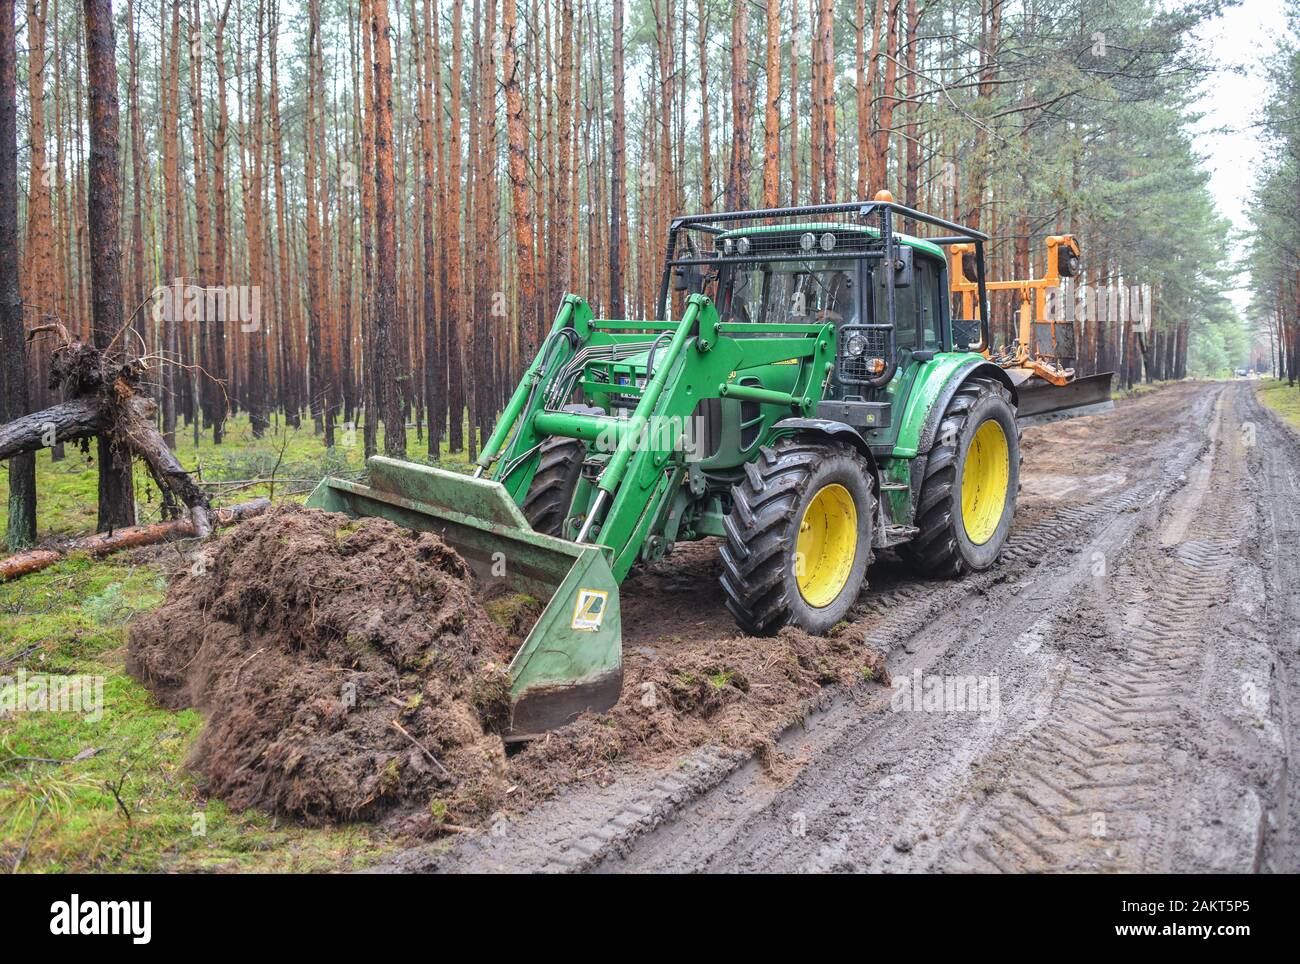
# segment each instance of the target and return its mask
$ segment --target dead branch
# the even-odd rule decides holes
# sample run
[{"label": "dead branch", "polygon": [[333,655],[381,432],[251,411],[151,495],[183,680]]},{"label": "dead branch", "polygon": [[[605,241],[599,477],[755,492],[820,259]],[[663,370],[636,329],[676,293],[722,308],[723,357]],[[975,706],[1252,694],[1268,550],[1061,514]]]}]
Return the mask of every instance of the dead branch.
[{"label": "dead branch", "polygon": [[[95,557],[103,556],[117,551],[195,536],[196,530],[192,520],[183,519],[143,526],[129,527],[72,541],[60,547],[31,549],[0,560],[0,582],[11,580],[49,567],[72,553],[83,552]],[[262,513],[270,507],[270,499],[258,498],[245,503],[216,510],[211,521],[219,526],[230,525]]]}]

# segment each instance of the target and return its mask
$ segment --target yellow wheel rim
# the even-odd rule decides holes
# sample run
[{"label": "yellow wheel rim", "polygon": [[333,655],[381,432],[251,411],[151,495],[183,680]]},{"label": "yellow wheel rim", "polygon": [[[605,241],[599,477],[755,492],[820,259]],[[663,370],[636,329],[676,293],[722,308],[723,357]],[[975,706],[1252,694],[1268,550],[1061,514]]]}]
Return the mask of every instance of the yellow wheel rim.
[{"label": "yellow wheel rim", "polygon": [[819,490],[808,506],[800,522],[796,546],[795,569],[799,591],[809,606],[820,608],[830,605],[846,585],[855,559],[857,546],[857,510],[850,492],[843,485],[831,484]]},{"label": "yellow wheel rim", "polygon": [[975,545],[983,545],[990,540],[998,527],[1006,504],[1009,478],[1009,449],[1005,433],[1000,423],[993,419],[988,419],[979,426],[968,449],[961,476],[963,522],[967,536]]}]

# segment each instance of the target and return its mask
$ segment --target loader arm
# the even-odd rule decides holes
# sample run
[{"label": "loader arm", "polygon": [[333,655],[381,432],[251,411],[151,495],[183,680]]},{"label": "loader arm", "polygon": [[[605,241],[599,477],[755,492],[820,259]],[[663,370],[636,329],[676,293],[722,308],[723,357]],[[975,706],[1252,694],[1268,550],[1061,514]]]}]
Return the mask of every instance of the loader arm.
[{"label": "loader arm", "polygon": [[[691,457],[690,421],[702,400],[730,398],[754,401],[790,416],[813,413],[834,363],[834,324],[792,324],[722,323],[710,298],[698,293],[689,297],[680,321],[594,321],[585,302],[570,295],[551,335],[572,324],[576,350],[644,344],[646,331],[656,334],[652,362],[646,359],[643,384],[591,381],[585,372],[580,387],[597,403],[620,397],[636,401],[628,416],[578,414],[544,406],[545,391],[530,390],[527,376],[478,461],[521,502],[536,462],[535,449],[550,435],[580,439],[590,444],[590,464],[599,474],[581,483],[574,504],[587,506],[573,539],[580,544],[594,544],[607,549],[615,578],[621,581],[636,562],[656,559],[664,547],[656,536],[685,477]],[[798,365],[791,391],[778,391],[732,383],[737,372],[777,363]],[[538,383],[549,387],[559,373],[553,368]]]},{"label": "loader arm", "polygon": [[[702,400],[732,398],[759,403],[772,420],[814,412],[834,365],[834,324],[722,324],[711,300],[700,293],[688,297],[682,317],[675,321],[596,321],[587,303],[573,294],[564,298],[552,326],[483,449],[473,478],[432,466],[371,457],[369,484],[326,478],[312,495],[307,505],[357,516],[377,516],[410,528],[436,532],[465,557],[489,591],[495,583],[546,602],[544,610],[510,663],[512,715],[509,739],[523,739],[561,725],[582,712],[606,710],[617,700],[622,684],[619,585],[636,562],[657,560],[666,549],[665,522],[689,473],[692,450],[688,442],[690,422]],[[539,462],[542,443],[556,435],[586,442],[586,475],[574,494],[575,523],[562,538],[534,531],[521,511]],[[775,364],[791,364],[788,392],[733,382],[738,372]],[[564,407],[578,392],[608,414],[577,414]]]}]

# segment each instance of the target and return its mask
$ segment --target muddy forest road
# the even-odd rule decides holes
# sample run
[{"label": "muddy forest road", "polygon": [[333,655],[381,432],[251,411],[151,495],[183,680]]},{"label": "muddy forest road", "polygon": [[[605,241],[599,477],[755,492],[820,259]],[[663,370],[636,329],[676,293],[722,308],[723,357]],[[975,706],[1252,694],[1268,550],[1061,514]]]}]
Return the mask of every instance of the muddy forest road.
[{"label": "muddy forest road", "polygon": [[[886,653],[895,691],[878,685],[829,697],[781,740],[775,768],[731,751],[704,749],[653,772],[625,772],[604,787],[578,786],[487,833],[403,855],[388,870],[779,871],[1300,871],[1300,766],[1293,755],[1300,731],[1300,440],[1259,405],[1249,383],[1179,384],[1122,404],[1113,413],[1026,429],[1018,523],[998,568],[962,582],[924,582],[881,559],[853,617],[857,637]],[[703,608],[707,615],[684,633],[732,633],[714,587],[711,555],[694,547],[668,574],[627,588],[626,646],[660,632],[681,612]],[[946,683],[953,692],[937,706],[924,697],[928,687]]]}]

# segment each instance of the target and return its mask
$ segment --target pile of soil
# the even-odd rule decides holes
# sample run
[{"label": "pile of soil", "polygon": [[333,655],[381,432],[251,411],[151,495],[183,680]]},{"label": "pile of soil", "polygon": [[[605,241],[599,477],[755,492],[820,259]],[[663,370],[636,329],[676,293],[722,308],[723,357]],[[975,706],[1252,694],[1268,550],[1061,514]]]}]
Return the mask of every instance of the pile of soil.
[{"label": "pile of soil", "polygon": [[499,733],[508,712],[506,663],[512,643],[475,600],[468,565],[435,535],[413,532],[379,519],[358,519],[289,505],[239,525],[210,544],[189,570],[173,579],[163,606],[139,618],[130,630],[128,667],[167,707],[195,707],[207,716],[190,761],[209,793],[240,809],[255,806],[311,822],[376,818],[400,811],[407,830],[422,831],[479,820],[500,805],[507,788],[505,751]]},{"label": "pile of soil", "polygon": [[[136,620],[130,632],[127,668],[169,708],[195,707],[207,717],[189,761],[206,791],[237,809],[257,807],[311,822],[384,818],[397,830],[421,835],[480,825],[496,810],[523,811],[570,783],[605,777],[621,766],[668,766],[684,751],[711,743],[756,753],[775,772],[781,768],[774,741],[830,687],[858,688],[866,681],[889,683],[882,656],[845,631],[823,639],[789,627],[771,639],[723,633],[710,621],[684,621],[681,588],[650,577],[628,594],[622,699],[607,713],[587,714],[507,755],[501,737],[509,709],[506,664],[537,618],[543,602],[521,593],[476,591],[467,564],[439,538],[384,522],[283,505],[225,532],[171,582],[164,605]],[[686,631],[650,640],[637,630],[642,623]],[[699,552],[678,560],[678,576],[693,576]]]}]

